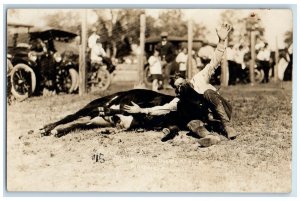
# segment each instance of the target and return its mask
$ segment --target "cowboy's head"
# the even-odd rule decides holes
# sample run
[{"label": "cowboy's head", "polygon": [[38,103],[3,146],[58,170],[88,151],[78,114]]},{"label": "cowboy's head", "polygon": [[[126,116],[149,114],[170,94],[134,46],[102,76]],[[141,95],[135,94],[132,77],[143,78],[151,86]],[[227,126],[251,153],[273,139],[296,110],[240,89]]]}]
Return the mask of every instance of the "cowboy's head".
[{"label": "cowboy's head", "polygon": [[187,80],[180,75],[181,74],[176,73],[175,75],[171,77],[170,82],[170,84],[175,90],[176,95],[179,96],[188,85],[188,84]]}]

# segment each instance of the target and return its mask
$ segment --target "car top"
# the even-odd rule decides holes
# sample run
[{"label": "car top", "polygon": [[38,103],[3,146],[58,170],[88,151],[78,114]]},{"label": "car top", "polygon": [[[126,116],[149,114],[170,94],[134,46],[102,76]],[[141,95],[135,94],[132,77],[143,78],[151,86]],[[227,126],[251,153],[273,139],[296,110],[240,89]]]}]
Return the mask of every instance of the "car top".
[{"label": "car top", "polygon": [[51,27],[35,27],[31,29],[29,33],[30,34],[30,38],[33,39],[39,38],[43,40],[56,39],[63,39],[61,40],[68,39],[76,38],[77,34],[69,31],[55,28]]}]

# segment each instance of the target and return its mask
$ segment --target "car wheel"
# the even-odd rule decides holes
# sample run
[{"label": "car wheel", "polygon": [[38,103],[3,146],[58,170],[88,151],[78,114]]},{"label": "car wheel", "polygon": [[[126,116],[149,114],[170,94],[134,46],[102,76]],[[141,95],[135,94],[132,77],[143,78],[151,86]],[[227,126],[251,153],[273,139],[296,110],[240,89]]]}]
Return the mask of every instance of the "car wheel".
[{"label": "car wheel", "polygon": [[75,91],[77,80],[77,73],[75,69],[71,68],[69,69],[63,69],[57,74],[56,79],[56,85],[58,92],[67,93],[71,93]]},{"label": "car wheel", "polygon": [[92,92],[98,92],[106,90],[110,85],[111,81],[111,75],[108,70],[107,70],[103,68],[99,68],[96,73],[95,75],[90,82],[91,83],[90,86],[91,87],[90,90]]},{"label": "car wheel", "polygon": [[[75,91],[78,87],[78,76],[79,78],[77,71],[75,69],[71,68],[70,70],[69,68],[69,74],[71,79],[71,83],[72,83],[70,90],[69,88],[69,93],[71,93]],[[77,84],[77,88],[76,86]]]},{"label": "car wheel", "polygon": [[76,80],[74,87],[73,92],[76,92],[78,90],[79,86],[79,75],[77,71],[73,69],[75,72],[74,74],[76,78],[75,80]]},{"label": "car wheel", "polygon": [[144,83],[145,83],[147,87],[151,87],[152,85],[151,73],[150,72],[149,65],[147,65],[144,70]]},{"label": "car wheel", "polygon": [[255,69],[254,72],[254,77],[255,83],[261,83],[263,81],[264,77],[264,72],[261,68],[261,70]]},{"label": "car wheel", "polygon": [[10,82],[11,80],[11,92],[16,99],[19,100],[23,100],[29,97],[34,91],[36,87],[36,76],[34,72],[28,65],[24,64],[17,64],[12,70],[10,76],[11,74]]}]

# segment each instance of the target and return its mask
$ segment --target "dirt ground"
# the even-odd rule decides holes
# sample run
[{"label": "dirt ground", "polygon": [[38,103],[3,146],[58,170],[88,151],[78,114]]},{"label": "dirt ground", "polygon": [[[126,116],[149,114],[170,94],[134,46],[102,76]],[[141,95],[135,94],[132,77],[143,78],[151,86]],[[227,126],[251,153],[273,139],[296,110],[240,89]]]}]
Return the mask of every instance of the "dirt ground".
[{"label": "dirt ground", "polygon": [[[127,132],[115,130],[113,134],[102,134],[103,128],[96,128],[88,130],[76,130],[60,138],[50,137],[41,137],[37,131],[43,125],[61,118],[75,111],[100,95],[88,95],[81,97],[77,95],[63,95],[48,97],[34,97],[22,102],[16,102],[7,107],[7,191],[73,191],[122,192],[126,191],[135,192],[268,192],[291,192],[292,133],[292,83],[288,82],[282,86],[272,84],[251,86],[247,85],[232,86],[220,89],[220,93],[230,100],[234,108],[233,125],[240,135],[236,140],[228,141],[224,139],[217,145],[206,148],[200,148],[195,138],[189,136],[183,131],[173,140],[164,143],[160,141],[163,133],[154,131],[139,132],[135,131]],[[131,87],[123,85],[114,87],[103,95]]]}]

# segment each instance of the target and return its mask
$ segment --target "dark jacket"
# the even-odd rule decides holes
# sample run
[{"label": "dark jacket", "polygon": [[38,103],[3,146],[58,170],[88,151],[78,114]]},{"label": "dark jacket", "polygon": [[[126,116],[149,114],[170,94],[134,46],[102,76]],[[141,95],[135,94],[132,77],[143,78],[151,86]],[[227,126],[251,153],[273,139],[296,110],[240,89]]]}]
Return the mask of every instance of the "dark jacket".
[{"label": "dark jacket", "polygon": [[169,63],[170,62],[172,62],[175,58],[175,48],[172,44],[171,42],[167,41],[168,42],[164,45],[163,46],[161,42],[159,43],[158,43],[156,48],[160,51],[160,55],[163,61],[163,58],[165,58],[165,61]]}]

